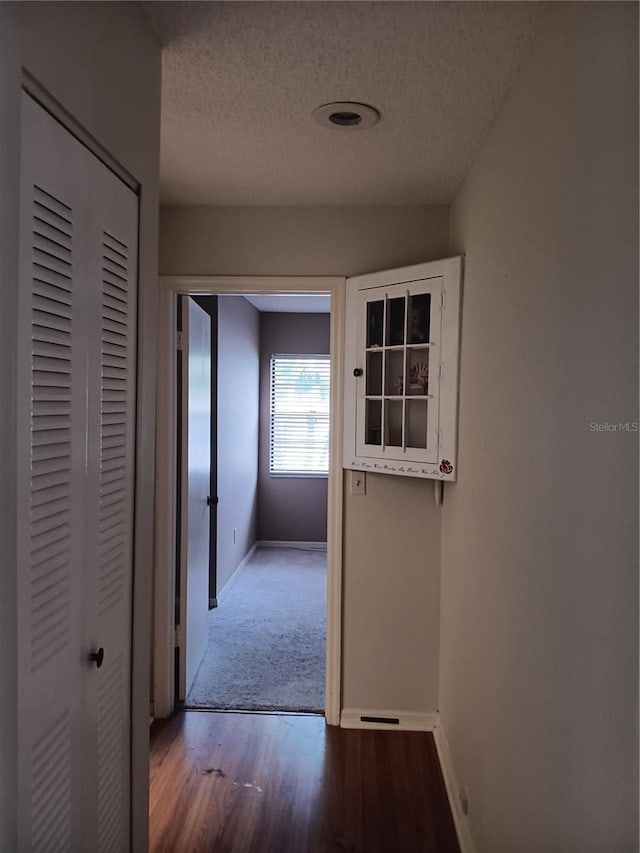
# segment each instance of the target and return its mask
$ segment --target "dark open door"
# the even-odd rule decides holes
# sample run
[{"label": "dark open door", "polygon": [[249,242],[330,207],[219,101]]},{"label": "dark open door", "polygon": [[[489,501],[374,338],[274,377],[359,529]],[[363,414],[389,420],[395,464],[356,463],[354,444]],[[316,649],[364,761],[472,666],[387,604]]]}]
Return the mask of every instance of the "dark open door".
[{"label": "dark open door", "polygon": [[210,488],[211,503],[210,512],[209,583],[209,609],[217,607],[217,577],[216,560],[217,538],[217,428],[218,414],[217,410],[218,354],[218,296],[199,296],[192,299],[207,312],[211,319],[211,451],[210,455],[211,463]]}]

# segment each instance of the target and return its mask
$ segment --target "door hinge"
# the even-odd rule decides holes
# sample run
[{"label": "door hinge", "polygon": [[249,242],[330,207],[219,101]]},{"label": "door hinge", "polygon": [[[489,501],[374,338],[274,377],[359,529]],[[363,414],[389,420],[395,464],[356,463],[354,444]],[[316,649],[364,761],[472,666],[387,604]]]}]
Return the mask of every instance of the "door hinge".
[{"label": "door hinge", "polygon": [[184,633],[182,627],[176,627],[174,634],[174,643],[176,647],[180,647],[183,645],[184,637]]},{"label": "door hinge", "polygon": [[441,295],[441,306],[443,310],[445,308],[446,300],[446,292],[443,288]]},{"label": "door hinge", "polygon": [[183,335],[182,331],[177,331],[176,336],[176,347],[178,351],[182,351],[183,349]]}]

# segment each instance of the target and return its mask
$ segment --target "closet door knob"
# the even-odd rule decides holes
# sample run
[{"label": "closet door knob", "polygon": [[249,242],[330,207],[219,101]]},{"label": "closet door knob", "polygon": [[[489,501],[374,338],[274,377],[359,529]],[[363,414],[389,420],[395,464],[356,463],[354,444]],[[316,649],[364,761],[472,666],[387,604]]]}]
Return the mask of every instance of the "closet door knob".
[{"label": "closet door knob", "polygon": [[100,647],[97,652],[90,653],[89,657],[90,661],[95,662],[97,669],[101,668],[104,658],[104,651],[103,647]]},{"label": "closet door knob", "polygon": [[360,368],[355,368],[353,371],[353,373],[354,377],[358,377],[363,375],[363,370]]}]

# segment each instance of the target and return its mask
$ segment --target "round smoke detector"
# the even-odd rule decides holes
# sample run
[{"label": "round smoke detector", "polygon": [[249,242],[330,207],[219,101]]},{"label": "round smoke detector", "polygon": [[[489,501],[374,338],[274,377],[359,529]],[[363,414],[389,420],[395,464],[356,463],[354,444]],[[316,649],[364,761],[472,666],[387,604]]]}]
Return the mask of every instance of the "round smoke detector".
[{"label": "round smoke detector", "polygon": [[379,112],[371,106],[354,102],[333,102],[318,107],[312,113],[315,121],[322,126],[334,129],[349,130],[369,128],[378,122],[380,118]]}]

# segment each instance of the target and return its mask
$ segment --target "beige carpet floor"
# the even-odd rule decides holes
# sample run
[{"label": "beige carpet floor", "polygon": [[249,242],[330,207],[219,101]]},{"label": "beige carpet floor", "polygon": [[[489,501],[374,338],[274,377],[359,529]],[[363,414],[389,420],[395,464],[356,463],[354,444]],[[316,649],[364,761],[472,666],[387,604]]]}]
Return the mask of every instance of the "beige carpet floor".
[{"label": "beige carpet floor", "polygon": [[209,612],[209,631],[208,648],[187,698],[186,707],[256,710],[320,711],[324,710],[326,619],[326,552],[287,548],[258,548],[249,563],[243,568],[219,607]]}]

